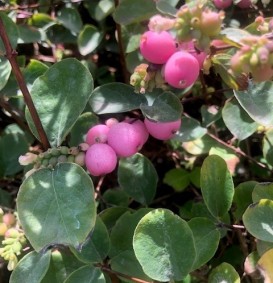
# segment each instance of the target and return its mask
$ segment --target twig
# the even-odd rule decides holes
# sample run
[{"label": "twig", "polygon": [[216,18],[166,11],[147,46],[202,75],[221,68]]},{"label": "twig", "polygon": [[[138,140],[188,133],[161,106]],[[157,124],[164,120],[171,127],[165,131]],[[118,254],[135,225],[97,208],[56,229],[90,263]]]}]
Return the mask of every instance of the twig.
[{"label": "twig", "polygon": [[40,139],[43,146],[46,151],[50,146],[49,142],[35,107],[32,99],[25,82],[24,78],[20,69],[17,63],[16,58],[17,53],[16,52],[12,47],[7,34],[1,17],[0,18],[0,35],[3,41],[3,43],[5,47],[6,52],[6,56],[10,63],[12,67],[13,72],[24,97],[25,102],[30,112],[32,118],[37,130]]},{"label": "twig", "polygon": [[105,176],[105,175],[101,177],[100,178],[97,185],[95,189],[95,198],[96,200],[98,196],[99,198],[101,194],[100,189],[101,191],[101,187],[103,183]]},{"label": "twig", "polygon": [[[122,35],[121,28],[120,24],[116,23],[117,37],[118,44],[120,56],[120,62],[122,70],[124,82],[127,83],[129,83],[129,74],[127,70],[126,62],[125,57],[125,53],[123,44],[122,39]],[[115,0],[115,6],[117,7],[119,4],[119,0]]]},{"label": "twig", "polygon": [[270,170],[267,165],[258,161],[252,157],[248,155],[239,148],[237,147],[235,147],[223,141],[214,135],[208,132],[207,133],[208,135],[219,143],[230,149],[235,152],[235,153],[240,155],[246,158],[260,167],[264,168],[265,169]]},{"label": "twig", "polygon": [[127,275],[113,270],[106,266],[98,264],[99,265],[95,265],[100,268],[104,271],[108,273],[114,274],[121,277],[128,279],[137,283],[149,283],[151,282],[147,281],[137,278],[133,277]]}]

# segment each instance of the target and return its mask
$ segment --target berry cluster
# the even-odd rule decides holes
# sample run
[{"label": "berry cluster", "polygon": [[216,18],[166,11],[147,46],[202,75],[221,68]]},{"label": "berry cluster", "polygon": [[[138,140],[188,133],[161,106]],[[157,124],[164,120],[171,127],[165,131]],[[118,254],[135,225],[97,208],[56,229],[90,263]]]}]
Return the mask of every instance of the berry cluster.
[{"label": "berry cluster", "polygon": [[26,153],[26,154],[19,157],[19,163],[24,166],[32,164],[33,168],[26,173],[25,176],[26,177],[30,176],[34,172],[39,169],[44,168],[54,168],[58,163],[67,162],[72,162],[84,167],[85,152],[89,146],[83,143],[76,147],[70,147],[63,146],[56,148],[51,148],[46,151],[39,154],[38,155],[31,152]]},{"label": "berry cluster", "polygon": [[85,164],[89,172],[94,176],[100,176],[111,172],[116,168],[118,157],[130,157],[139,151],[148,140],[149,134],[155,138],[162,140],[169,140],[180,127],[181,123],[180,119],[173,122],[155,122],[145,118],[144,122],[138,119],[129,118],[119,123],[116,119],[112,118],[107,120],[105,124],[96,125],[89,129],[86,136],[86,143],[90,146],[86,152],[85,159]]},{"label": "berry cluster", "polygon": [[257,37],[259,36],[250,36],[241,40],[242,46],[234,55],[231,60],[231,72],[236,75],[243,73],[251,73],[254,81],[259,82],[269,80],[273,77],[273,42],[271,41],[265,36]]},{"label": "berry cluster", "polygon": [[4,214],[3,210],[1,208],[0,212],[0,216],[1,220],[0,225],[0,236],[5,238],[2,241],[2,245],[3,245],[0,249],[0,255],[4,260],[8,261],[8,267],[7,267],[10,271],[14,269],[18,262],[18,258],[17,258],[21,253],[26,242],[24,235],[25,234],[21,232],[14,214],[10,212]]}]

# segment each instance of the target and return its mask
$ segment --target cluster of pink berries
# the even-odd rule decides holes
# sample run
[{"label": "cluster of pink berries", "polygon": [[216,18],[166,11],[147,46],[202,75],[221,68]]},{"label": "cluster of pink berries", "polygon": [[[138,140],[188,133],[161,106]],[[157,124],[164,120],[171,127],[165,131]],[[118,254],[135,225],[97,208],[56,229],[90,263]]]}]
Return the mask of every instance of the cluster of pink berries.
[{"label": "cluster of pink berries", "polygon": [[90,146],[86,152],[85,159],[85,164],[88,171],[94,176],[104,175],[112,172],[115,168],[119,157],[130,157],[139,151],[148,140],[149,134],[155,138],[162,140],[167,140],[171,138],[180,127],[181,123],[180,119],[176,121],[163,123],[161,122],[155,122],[145,118],[144,122],[138,119],[129,118],[121,122],[113,118],[107,120],[105,124],[96,125],[90,128],[86,136],[86,143]]},{"label": "cluster of pink berries", "polygon": [[224,11],[219,12],[213,11],[201,4],[195,5],[185,4],[178,11],[175,18],[171,19],[158,15],[153,16],[150,20],[148,26],[149,30],[144,33],[141,37],[140,44],[140,51],[143,57],[148,61],[149,65],[143,65],[136,67],[134,74],[131,77],[131,83],[138,92],[144,93],[146,89],[150,90],[154,87],[162,87],[171,86],[175,88],[182,89],[186,88],[194,84],[198,77],[208,52],[211,40],[217,36],[221,30],[222,23],[224,18]]},{"label": "cluster of pink berries", "polygon": [[249,36],[241,40],[242,46],[234,55],[231,59],[231,70],[233,74],[238,75],[242,73],[251,73],[254,81],[259,82],[272,79],[273,75],[273,42],[265,36]]}]

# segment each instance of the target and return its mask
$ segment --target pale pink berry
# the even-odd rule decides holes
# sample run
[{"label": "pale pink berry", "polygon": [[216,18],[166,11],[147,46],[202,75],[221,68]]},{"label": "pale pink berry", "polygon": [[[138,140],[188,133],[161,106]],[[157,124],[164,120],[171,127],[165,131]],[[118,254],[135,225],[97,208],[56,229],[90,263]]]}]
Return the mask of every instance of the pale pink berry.
[{"label": "pale pink berry", "polygon": [[105,121],[106,126],[110,128],[112,125],[119,123],[119,121],[115,118],[110,118]]},{"label": "pale pink berry", "polygon": [[213,0],[215,6],[219,9],[225,9],[229,7],[230,7],[233,2],[233,0]]},{"label": "pale pink berry", "polygon": [[164,30],[168,30],[172,28],[173,28],[174,24],[175,24],[175,20],[173,19],[167,18],[162,16],[158,14],[150,18],[148,25],[149,30],[159,32]]},{"label": "pale pink berry", "polygon": [[167,83],[172,86],[176,88],[182,89],[187,87],[193,84],[197,80],[199,73],[200,66],[197,60],[194,56],[187,52],[183,51],[180,51],[173,54],[169,59],[165,65],[164,70],[164,77]]},{"label": "pale pink berry", "polygon": [[176,44],[174,39],[171,35],[171,34],[166,31],[158,32],[151,31],[147,31],[141,36],[140,45],[140,51],[144,58],[148,61],[152,63],[159,64],[164,64],[168,59],[176,50]]},{"label": "pale pink berry", "polygon": [[120,122],[120,123],[113,125],[110,129],[108,135],[108,143],[114,150],[118,156],[123,157],[127,157],[131,156],[137,152],[142,146],[142,138],[141,134],[138,129],[134,126],[128,123],[124,122]]},{"label": "pale pink berry", "polygon": [[224,11],[219,11],[218,13],[213,11],[207,10],[205,10],[202,14],[200,28],[202,32],[203,33],[208,36],[210,37],[213,36],[217,36],[221,30],[221,26],[224,18]]},{"label": "pale pink berry", "polygon": [[181,119],[177,120],[178,121],[166,122],[158,122],[152,121],[146,118],[145,117],[144,123],[150,135],[157,139],[162,140],[167,140],[172,138],[179,129],[181,125]]},{"label": "pale pink berry", "polygon": [[96,125],[89,129],[86,136],[86,143],[90,145],[97,143],[106,143],[107,141],[107,136],[109,131],[109,127],[105,126],[107,125],[103,125],[99,124],[101,125]]},{"label": "pale pink berry", "polygon": [[141,147],[147,142],[149,135],[149,134],[144,123],[140,120],[139,119],[135,119],[131,118],[133,119],[129,119],[125,121],[127,122],[134,126],[140,134],[141,136]]},{"label": "pale pink berry", "polygon": [[109,145],[101,143],[97,143],[90,146],[85,155],[85,164],[87,168],[91,175],[96,176],[104,175],[108,173],[111,173],[115,168],[117,164],[117,157],[115,152]]},{"label": "pale pink berry", "polygon": [[241,1],[237,3],[237,6],[243,9],[248,8],[252,5],[252,4],[251,0],[241,0]]}]

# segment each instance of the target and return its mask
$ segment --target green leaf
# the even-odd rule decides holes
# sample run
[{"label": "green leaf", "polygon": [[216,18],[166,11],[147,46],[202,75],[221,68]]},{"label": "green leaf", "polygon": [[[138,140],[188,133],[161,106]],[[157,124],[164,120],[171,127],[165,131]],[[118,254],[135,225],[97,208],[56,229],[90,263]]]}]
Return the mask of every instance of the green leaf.
[{"label": "green leaf", "polygon": [[234,95],[241,105],[253,120],[260,124],[265,126],[269,126],[273,124],[273,99],[272,95],[273,87],[273,82],[269,81],[260,83],[254,83],[249,80],[249,85],[247,90],[243,91],[234,91]]},{"label": "green leaf", "polygon": [[35,172],[24,181],[21,186],[17,197],[18,217],[26,235],[34,249],[38,251],[48,245],[55,244],[71,245],[77,248],[83,243],[95,224],[96,212],[94,197],[93,184],[90,178],[81,167],[73,163],[60,163],[53,170],[49,169],[41,169]]},{"label": "green leaf", "polygon": [[257,240],[256,243],[257,249],[257,253],[258,251],[259,256],[263,255],[265,252],[271,249],[273,249],[273,242],[268,242],[260,240]]},{"label": "green leaf", "polygon": [[246,228],[250,234],[251,234],[258,239],[269,242],[273,242],[273,202],[272,200],[264,199],[260,200],[260,201],[249,206],[243,215],[243,221]]},{"label": "green leaf", "polygon": [[115,226],[112,228],[110,236],[111,245],[111,249],[110,250],[109,255],[111,258],[125,251],[130,250],[128,251],[133,250],[132,240],[135,229],[138,223],[144,215],[145,215],[152,210],[149,208],[142,208],[135,212],[130,212],[128,211],[121,216],[120,217],[116,222]]},{"label": "green leaf", "polygon": [[146,99],[143,95],[134,93],[134,89],[130,86],[126,84],[120,83],[110,83],[97,87],[93,92],[90,99],[90,104],[94,112],[98,114],[116,113],[120,113],[130,111],[139,108],[141,103],[147,103]]},{"label": "green leaf", "polygon": [[273,149],[272,145],[273,141],[273,129],[268,129],[270,130],[267,130],[263,138],[262,151],[263,149],[263,155],[267,162],[271,165],[273,165]]},{"label": "green leaf", "polygon": [[26,44],[30,43],[41,42],[42,40],[45,36],[42,32],[42,31],[32,26],[26,25],[19,25],[17,26],[19,34],[18,43],[21,44]]},{"label": "green leaf", "polygon": [[[10,42],[13,49],[16,49],[18,37],[18,31],[17,26],[12,20],[12,19],[7,16],[4,12],[0,12],[0,16],[3,22],[4,27],[7,34]],[[6,52],[2,39],[0,37],[0,49],[1,53],[5,54]]]},{"label": "green leaf", "polygon": [[176,133],[173,139],[181,142],[185,142],[195,140],[202,137],[207,133],[207,129],[201,126],[200,125],[199,121],[198,121],[195,119],[188,117],[182,117],[181,127],[180,128]]},{"label": "green leaf", "polygon": [[261,200],[262,199],[268,199],[273,201],[273,183],[269,183],[269,182],[267,183],[260,183],[256,184],[252,193],[252,198],[253,202],[257,202]]},{"label": "green leaf", "polygon": [[77,43],[77,38],[76,34],[73,34],[61,24],[54,24],[48,28],[46,32],[47,38],[52,44],[66,44],[64,43],[76,45]]},{"label": "green leaf", "polygon": [[38,28],[40,28],[44,30],[48,29],[48,28],[56,23],[50,15],[43,13],[34,13],[31,18],[30,20],[30,24]]},{"label": "green leaf", "polygon": [[[166,14],[173,16],[175,16],[177,12],[177,8],[176,10],[175,6],[176,5],[178,1],[172,1],[175,3],[170,3],[170,1],[164,0],[160,0],[156,2],[156,7],[161,13]],[[175,5],[172,5],[173,4]]]},{"label": "green leaf", "polygon": [[222,118],[222,112],[218,107],[214,105],[208,106],[202,105],[201,109],[202,119],[202,125],[203,127],[207,127],[209,126],[221,118]]},{"label": "green leaf", "polygon": [[146,29],[140,24],[131,24],[133,25],[122,26],[122,37],[123,43],[125,47],[125,52],[128,53],[132,52],[136,50],[138,51],[139,49],[140,40],[141,36],[145,31]]},{"label": "green leaf", "polygon": [[74,8],[67,7],[63,7],[62,9],[58,11],[57,18],[58,21],[62,23],[64,27],[65,27],[73,33],[75,34],[79,33],[81,29],[83,24],[82,23],[81,17],[78,11]]},{"label": "green leaf", "polygon": [[230,283],[240,283],[240,278],[237,272],[233,266],[225,262],[224,262],[212,270],[212,271],[209,276],[208,282],[211,283],[223,283],[221,282]]},{"label": "green leaf", "polygon": [[258,262],[258,267],[261,268],[262,272],[262,274],[265,280],[264,282],[272,282],[273,280],[273,264],[272,266],[273,258],[273,249],[270,249],[262,255]]},{"label": "green leaf", "polygon": [[154,1],[138,0],[139,1],[131,0],[122,0],[115,10],[113,14],[114,20],[119,24],[123,25],[127,25],[133,23],[141,22],[148,19],[153,15],[157,13],[156,7]]},{"label": "green leaf", "polygon": [[102,21],[104,19],[113,12],[114,8],[115,8],[114,1],[112,0],[101,0],[97,2],[93,1],[84,1],[83,3],[86,8],[88,11],[91,17],[98,21]]},{"label": "green leaf", "polygon": [[200,267],[209,261],[213,257],[217,250],[219,244],[220,238],[220,232],[216,229],[216,225],[212,221],[207,218],[197,217],[199,218],[194,218],[189,221],[188,224],[193,234],[196,253],[194,264],[192,268],[194,270]]},{"label": "green leaf", "polygon": [[146,205],[150,203],[153,199],[155,195],[158,179],[157,173],[153,165],[150,160],[141,154],[138,153],[130,157],[120,159],[119,163],[118,172],[118,182],[121,188],[130,196],[135,200],[141,203]]},{"label": "green leaf", "polygon": [[71,252],[68,248],[63,248],[58,250],[57,249],[53,250],[51,254],[50,264],[46,274],[41,282],[42,283],[58,283],[62,282],[74,271],[85,264],[79,261],[78,260]]},{"label": "green leaf", "polygon": [[80,251],[76,250],[75,248],[71,248],[71,250],[77,258],[81,261],[85,263],[90,263],[103,262],[103,261],[108,254],[110,247],[110,241],[107,229],[100,217],[97,217],[95,226],[93,231],[92,234],[83,245]]},{"label": "green leaf", "polygon": [[92,266],[85,266],[81,267],[72,273],[70,275],[64,282],[65,283],[76,283],[80,282],[89,283],[106,283],[105,278],[103,274],[100,269]]},{"label": "green leaf", "polygon": [[7,134],[3,134],[0,138],[0,176],[10,176],[15,174],[22,170],[24,168],[19,164],[18,160],[19,156],[24,154],[28,151],[29,145],[26,139],[25,135],[24,135],[20,133],[9,133]]},{"label": "green leaf", "polygon": [[232,99],[234,100],[228,101],[226,101],[225,105],[222,111],[222,116],[225,123],[227,127],[234,136],[235,137],[240,140],[243,140],[247,138],[255,132],[258,126],[258,124],[254,121],[249,116],[245,111],[240,105],[237,100]]},{"label": "green leaf", "polygon": [[187,188],[187,187],[190,183],[189,172],[188,172],[182,168],[173,168],[166,173],[163,180],[164,183],[167,184],[176,190],[176,191],[180,192]]},{"label": "green leaf", "polygon": [[115,225],[120,216],[129,210],[127,207],[110,207],[108,208],[103,210],[99,215],[102,220],[106,226],[108,230],[111,230]]},{"label": "green leaf", "polygon": [[166,209],[156,209],[145,215],[138,224],[135,230],[133,241],[133,245],[135,254],[143,269],[146,275],[155,280],[161,281],[180,280],[184,278],[191,270],[195,257],[196,252],[195,251],[194,241],[192,232],[187,223],[179,217]]},{"label": "green leaf", "polygon": [[[112,258],[111,258],[110,262],[111,268],[114,271],[119,272],[126,275],[131,277],[136,278],[143,280],[145,280],[145,282],[152,282],[152,280],[144,273],[142,268],[135,255],[133,250],[128,250],[123,252]],[[129,282],[131,282],[130,279]]]},{"label": "green leaf", "polygon": [[[78,61],[75,59],[69,58],[56,63],[51,67],[41,76],[33,84],[31,91],[31,95],[52,148],[60,145],[84,109],[93,89],[93,80],[89,71]],[[26,110],[26,117],[29,125],[32,131],[38,139],[37,131],[28,110]]]},{"label": "green leaf", "polygon": [[10,279],[9,283],[19,283],[23,282],[40,283],[42,279],[45,275],[49,267],[50,261],[50,257],[51,253],[49,249],[47,252],[39,253],[33,251],[24,256],[19,262],[18,264],[12,273]]},{"label": "green leaf", "polygon": [[144,116],[154,121],[166,122],[173,121],[180,119],[183,109],[182,105],[179,99],[176,95],[171,92],[163,92],[163,93],[156,97],[156,98],[151,106],[144,104],[141,105],[140,108]]},{"label": "green leaf", "polygon": [[4,88],[8,81],[9,77],[11,73],[11,66],[8,60],[4,57],[0,56],[0,90],[2,90]]},{"label": "green leaf", "polygon": [[10,194],[6,191],[0,188],[0,205],[3,206],[12,208],[13,206],[13,200]]},{"label": "green leaf", "polygon": [[216,217],[220,217],[225,215],[230,208],[232,203],[234,192],[234,187],[232,177],[228,169],[225,161],[220,157],[216,155],[209,155],[205,160],[202,166],[201,171],[201,187],[202,193],[205,203],[212,215]]},{"label": "green leaf", "polygon": [[237,47],[241,47],[241,39],[242,39],[251,35],[251,34],[246,31],[242,29],[236,28],[225,28],[219,33],[224,36],[224,41],[232,45],[233,46]]},{"label": "green leaf", "polygon": [[103,35],[95,26],[91,25],[85,25],[83,29],[81,31],[78,37],[78,39],[77,41],[80,54],[84,56],[92,52],[97,48],[101,41],[103,37]]},{"label": "green leaf", "polygon": [[196,155],[204,154],[209,152],[211,148],[211,147],[220,145],[215,140],[206,134],[202,137],[193,141],[183,142],[182,145],[185,150],[191,154]]},{"label": "green leaf", "polygon": [[234,203],[236,208],[234,212],[235,213],[233,213],[237,220],[239,220],[241,219],[243,214],[247,208],[252,202],[252,193],[254,188],[258,183],[255,181],[249,181],[241,183],[235,188],[235,192],[233,200]]},{"label": "green leaf", "polygon": [[200,179],[201,171],[201,167],[195,166],[191,172],[190,173],[189,178],[190,176],[190,181],[195,187],[200,188]]},{"label": "green leaf", "polygon": [[106,190],[104,194],[103,193],[103,198],[104,202],[110,205],[127,207],[129,205],[130,201],[128,194],[124,191],[120,189],[112,189],[110,190]]},{"label": "green leaf", "polygon": [[80,144],[81,143],[85,142],[85,138],[87,133],[89,129],[97,124],[99,124],[99,121],[98,116],[90,112],[86,112],[82,114],[78,119],[71,130],[70,134],[69,145],[72,146],[76,146]]},{"label": "green leaf", "polygon": [[233,74],[229,72],[230,68],[230,61],[232,56],[229,54],[221,53],[213,56],[212,55],[212,60],[213,66],[215,69],[216,73],[218,73],[223,81],[227,84],[226,85],[235,90],[239,90],[240,89],[240,85],[239,81]]}]

